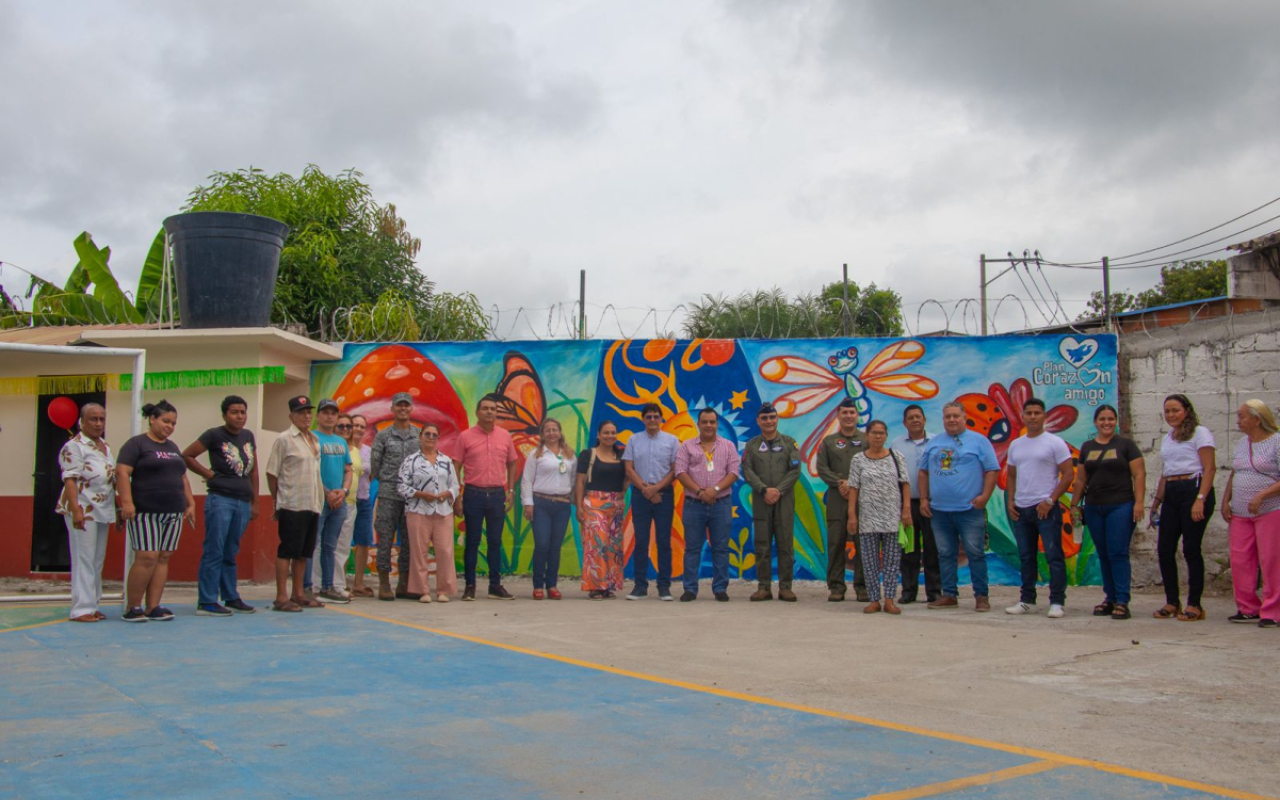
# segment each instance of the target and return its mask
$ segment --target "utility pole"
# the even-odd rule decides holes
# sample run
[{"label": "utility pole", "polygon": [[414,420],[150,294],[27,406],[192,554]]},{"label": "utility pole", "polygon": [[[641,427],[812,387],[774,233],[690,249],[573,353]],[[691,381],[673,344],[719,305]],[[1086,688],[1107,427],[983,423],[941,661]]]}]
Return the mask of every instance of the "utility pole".
[{"label": "utility pole", "polygon": [[[1008,258],[1002,259],[989,259],[984,254],[980,254],[980,288],[981,334],[985,337],[988,333],[988,304],[987,287],[1011,270],[1016,269],[1017,264],[1026,262],[1030,256],[1024,250],[1024,258],[1013,258],[1011,251]],[[1005,263],[1010,265],[992,278],[987,279],[987,264]],[[1036,259],[1039,255],[1037,250]]]},{"label": "utility pole", "polygon": [[580,290],[579,313],[579,339],[586,340],[587,336],[585,309],[586,277],[586,272],[583,268],[580,272]]},{"label": "utility pole", "polygon": [[843,293],[842,326],[843,336],[849,337],[849,306],[848,283],[848,266],[846,262],[843,266],[843,283],[842,287]]},{"label": "utility pole", "polygon": [[1102,259],[1102,266],[1104,289],[1104,330],[1111,330],[1111,311],[1109,262],[1109,258],[1105,256]]}]

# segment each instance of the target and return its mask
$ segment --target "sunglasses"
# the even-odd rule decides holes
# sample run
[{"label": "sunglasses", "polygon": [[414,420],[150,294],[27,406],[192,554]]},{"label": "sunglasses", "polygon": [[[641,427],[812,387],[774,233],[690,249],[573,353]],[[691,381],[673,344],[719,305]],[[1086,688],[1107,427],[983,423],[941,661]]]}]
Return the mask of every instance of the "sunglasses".
[{"label": "sunglasses", "polygon": [[339,424],[334,427],[339,430],[350,430],[353,426],[349,424]]}]

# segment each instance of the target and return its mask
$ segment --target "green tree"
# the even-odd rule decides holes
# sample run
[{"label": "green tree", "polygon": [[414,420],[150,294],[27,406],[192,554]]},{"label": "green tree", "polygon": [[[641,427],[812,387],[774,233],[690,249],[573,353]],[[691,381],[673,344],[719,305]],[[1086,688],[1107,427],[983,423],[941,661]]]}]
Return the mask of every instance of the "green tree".
[{"label": "green tree", "polygon": [[430,306],[432,285],[415,264],[421,241],[412,236],[392,205],[378,205],[360,173],[351,169],[330,177],[311,164],[297,177],[284,173],[272,175],[255,168],[211,174],[206,185],[193,189],[182,211],[223,211],[258,214],[280,220],[291,227],[282,250],[272,318],[278,322],[302,322],[312,329],[323,316],[365,304],[375,305],[387,292],[393,292],[416,308]]},{"label": "green tree", "polygon": [[[1162,267],[1160,280],[1157,285],[1135,295],[1127,292],[1112,292],[1111,297],[1111,310],[1112,314],[1210,298],[1225,296],[1228,290],[1228,265],[1226,260],[1178,262]],[[1100,291],[1094,291],[1084,311],[1078,319],[1097,317],[1105,313],[1104,294]]]},{"label": "green tree", "polygon": [[849,304],[846,310],[843,299],[843,283],[825,285],[819,295],[804,294],[791,298],[779,288],[746,292],[731,298],[708,294],[690,307],[681,329],[688,338],[829,338],[843,335],[847,318],[849,336],[897,336],[904,332],[900,297],[891,290],[878,288],[873,284],[861,290],[854,282],[849,284]]}]

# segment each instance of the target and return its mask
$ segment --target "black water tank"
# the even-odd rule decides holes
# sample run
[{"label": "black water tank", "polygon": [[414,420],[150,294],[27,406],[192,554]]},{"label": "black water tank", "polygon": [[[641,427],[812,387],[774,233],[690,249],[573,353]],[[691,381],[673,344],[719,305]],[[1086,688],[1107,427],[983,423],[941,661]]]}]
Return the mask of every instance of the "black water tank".
[{"label": "black water tank", "polygon": [[168,217],[163,224],[173,248],[174,273],[178,291],[181,328],[264,327],[269,326],[280,255],[290,227],[276,219],[250,214],[227,212],[193,212]]}]

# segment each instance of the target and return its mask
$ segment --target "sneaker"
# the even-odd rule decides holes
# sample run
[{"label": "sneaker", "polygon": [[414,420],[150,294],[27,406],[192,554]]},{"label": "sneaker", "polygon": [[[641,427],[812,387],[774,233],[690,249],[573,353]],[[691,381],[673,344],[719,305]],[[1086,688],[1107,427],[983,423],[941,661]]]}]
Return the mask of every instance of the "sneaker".
[{"label": "sneaker", "polygon": [[1005,610],[1006,614],[1014,615],[1037,614],[1038,610],[1035,604],[1031,604],[1023,602],[1020,602],[1012,606],[1007,607]]},{"label": "sneaker", "polygon": [[247,604],[241,599],[237,599],[224,603],[225,607],[236,613],[251,614],[256,612],[256,608]]},{"label": "sneaker", "polygon": [[329,603],[338,604],[346,604],[351,602],[350,596],[334,588],[322,590],[318,596]]},{"label": "sneaker", "polygon": [[658,598],[661,601],[667,602],[671,602],[675,600],[674,596],[667,592],[659,593]]},{"label": "sneaker", "polygon": [[461,599],[463,601],[474,601],[476,591],[475,586],[470,585],[465,587]]},{"label": "sneaker", "polygon": [[1238,613],[1227,618],[1229,622],[1241,624],[1256,623],[1260,621],[1260,616],[1241,613]]},{"label": "sneaker", "polygon": [[634,589],[631,593],[627,595],[625,599],[631,601],[647,600],[647,592],[642,592],[639,590]]},{"label": "sneaker", "polygon": [[514,596],[509,593],[505,588],[500,585],[496,586],[491,586],[488,592],[488,599],[507,600],[513,600]]},{"label": "sneaker", "polygon": [[680,598],[680,602],[691,602],[697,600],[697,596],[695,593],[688,591],[684,591]]},{"label": "sneaker", "polygon": [[1065,616],[1065,610],[1063,605],[1059,604],[1051,604],[1047,617],[1057,619]]},{"label": "sneaker", "polygon": [[1258,621],[1258,626],[1261,628],[1272,628],[1277,627],[1280,623],[1274,619],[1263,618]]},{"label": "sneaker", "polygon": [[146,614],[147,618],[154,621],[169,621],[175,618],[172,611],[162,606],[157,606]]},{"label": "sneaker", "polygon": [[203,604],[198,606],[195,612],[196,616],[205,616],[228,617],[232,616],[233,612],[229,609],[217,603],[211,603],[209,604]]},{"label": "sneaker", "polygon": [[714,595],[716,601],[721,602],[727,602],[730,600],[729,595],[725,592],[715,592]]},{"label": "sneaker", "polygon": [[148,622],[149,618],[145,611],[140,607],[135,607],[130,609],[122,615],[121,619],[126,622]]}]

